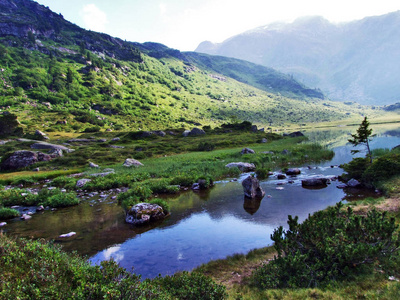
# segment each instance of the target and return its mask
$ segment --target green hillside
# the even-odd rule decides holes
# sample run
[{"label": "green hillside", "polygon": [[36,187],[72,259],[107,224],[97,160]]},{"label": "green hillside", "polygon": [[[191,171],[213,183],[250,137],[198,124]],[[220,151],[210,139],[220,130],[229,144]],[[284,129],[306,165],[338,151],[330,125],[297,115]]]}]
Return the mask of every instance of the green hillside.
[{"label": "green hillside", "polygon": [[288,124],[300,124],[341,120],[361,114],[373,115],[373,111],[355,104],[348,105],[322,100],[320,92],[306,88],[288,76],[273,70],[238,60],[181,52],[156,43],[130,43],[107,35],[84,30],[70,23],[48,9],[30,0],[11,1],[5,0],[0,3],[0,80],[0,105],[2,109],[17,115],[25,131],[29,133],[35,130],[74,132],[107,130],[140,130],[190,127],[221,124],[230,121],[249,121],[257,124],[278,127]]}]

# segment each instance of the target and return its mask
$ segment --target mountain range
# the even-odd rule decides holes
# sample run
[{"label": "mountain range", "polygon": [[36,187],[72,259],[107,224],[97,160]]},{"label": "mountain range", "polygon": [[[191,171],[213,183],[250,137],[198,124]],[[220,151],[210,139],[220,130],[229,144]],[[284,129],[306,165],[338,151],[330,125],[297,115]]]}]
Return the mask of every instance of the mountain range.
[{"label": "mountain range", "polygon": [[400,10],[385,15],[369,17],[360,20],[344,23],[334,24],[323,18],[317,16],[300,18],[291,23],[274,23],[254,29],[232,37],[221,43],[202,42],[195,51],[208,54],[225,56],[237,58],[273,68],[288,74],[292,74],[294,78],[306,85],[315,88],[320,88],[329,99],[345,101],[356,101],[362,104],[369,104],[382,105],[394,103],[400,101],[400,75],[398,71],[400,67]]}]

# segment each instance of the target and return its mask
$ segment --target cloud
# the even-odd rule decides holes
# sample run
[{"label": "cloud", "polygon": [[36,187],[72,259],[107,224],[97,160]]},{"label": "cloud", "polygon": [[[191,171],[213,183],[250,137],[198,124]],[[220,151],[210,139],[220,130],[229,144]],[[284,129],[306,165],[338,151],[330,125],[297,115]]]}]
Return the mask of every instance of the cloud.
[{"label": "cloud", "polygon": [[86,28],[94,31],[103,32],[105,31],[106,24],[108,23],[106,13],[101,10],[94,4],[88,4],[83,7],[83,8],[80,13],[83,19]]}]

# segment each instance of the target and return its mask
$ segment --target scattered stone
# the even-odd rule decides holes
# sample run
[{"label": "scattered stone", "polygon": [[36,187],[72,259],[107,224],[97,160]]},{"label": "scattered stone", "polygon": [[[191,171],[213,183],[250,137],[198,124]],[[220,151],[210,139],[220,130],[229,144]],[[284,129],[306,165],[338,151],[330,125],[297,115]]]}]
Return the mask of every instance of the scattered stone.
[{"label": "scattered stone", "polygon": [[347,186],[354,188],[362,186],[361,185],[361,184],[358,180],[354,179],[350,179],[347,183]]},{"label": "scattered stone", "polygon": [[241,152],[242,156],[244,154],[255,154],[255,151],[249,148],[243,148]]},{"label": "scattered stone", "polygon": [[44,139],[48,140],[49,138],[46,134],[39,130],[36,130],[34,134],[34,135],[39,137],[40,139]]},{"label": "scattered stone", "polygon": [[295,183],[295,181],[293,180],[289,180],[288,183],[291,184]]},{"label": "scattered stone", "polygon": [[89,175],[89,176],[96,177],[104,177],[108,175],[116,173],[113,171],[108,171],[110,172],[95,173]]},{"label": "scattered stone", "polygon": [[38,142],[36,143],[35,143],[30,146],[32,149],[41,150],[47,149],[52,150],[57,150],[59,149],[68,153],[73,152],[74,150],[62,145],[52,144],[45,142]]},{"label": "scattered stone", "polygon": [[284,190],[284,187],[276,187],[276,190]]},{"label": "scattered stone", "polygon": [[337,188],[342,189],[346,188],[348,186],[345,184],[339,184],[338,183]]},{"label": "scattered stone", "polygon": [[289,153],[291,152],[286,149],[284,149],[281,153],[281,154],[286,155],[291,154]]},{"label": "scattered stone", "polygon": [[28,220],[32,218],[33,217],[27,214],[23,214],[20,218],[22,220]]},{"label": "scattered stone", "polygon": [[267,143],[268,141],[266,138],[262,138],[261,143]]},{"label": "scattered stone", "polygon": [[133,167],[143,166],[143,164],[139,161],[132,158],[127,158],[123,164],[123,166],[128,167],[130,167],[135,166]]},{"label": "scattered stone", "polygon": [[243,172],[250,172],[255,170],[256,169],[255,165],[251,163],[239,162],[233,162],[228,164],[224,167],[232,168],[236,167],[240,169]]},{"label": "scattered stone", "polygon": [[260,152],[264,154],[274,155],[274,152],[270,151],[263,151],[265,152]]},{"label": "scattered stone", "polygon": [[317,178],[311,178],[302,180],[302,186],[308,187],[325,186],[326,186],[328,182],[331,179],[323,177],[319,177]]},{"label": "scattered stone", "polygon": [[265,191],[260,187],[258,179],[252,176],[248,176],[242,183],[243,188],[245,197],[254,198],[260,198],[264,197],[265,193]]},{"label": "scattered stone", "polygon": [[277,179],[282,180],[287,178],[286,175],[282,174],[278,174],[277,177]]},{"label": "scattered stone", "polygon": [[186,130],[181,134],[185,137],[189,136],[190,130]]},{"label": "scattered stone", "polygon": [[165,212],[163,211],[162,207],[156,204],[144,203],[140,203],[135,205],[127,212],[125,220],[127,224],[140,225],[148,223],[165,218],[166,216]]},{"label": "scattered stone", "polygon": [[2,227],[8,224],[5,222],[0,222],[0,227]]},{"label": "scattered stone", "polygon": [[167,136],[165,135],[167,134],[163,131],[157,130],[158,131],[153,131],[154,133],[155,134],[161,137]]},{"label": "scattered stone", "polygon": [[76,232],[68,232],[70,233],[62,234],[58,237],[60,238],[66,238],[76,235]]},{"label": "scattered stone", "polygon": [[119,149],[124,149],[125,147],[124,146],[110,145],[109,146],[110,148]]},{"label": "scattered stone", "polygon": [[39,212],[44,211],[44,207],[45,206],[41,205],[36,208],[36,212]]},{"label": "scattered stone", "polygon": [[189,135],[191,136],[204,135],[206,134],[204,130],[198,128],[194,128],[190,131]]},{"label": "scattered stone", "polygon": [[90,162],[89,165],[89,167],[94,168],[99,168],[99,165],[96,164],[92,162]]},{"label": "scattered stone", "polygon": [[52,158],[61,157],[63,156],[63,152],[62,149],[53,149],[48,152],[48,153]]},{"label": "scattered stone", "polygon": [[285,175],[291,176],[295,176],[301,174],[301,170],[297,168],[289,168],[285,173],[287,174]]},{"label": "scattered stone", "polygon": [[111,141],[115,142],[116,141],[120,141],[120,138],[118,137],[116,137],[111,140]]},{"label": "scattered stone", "polygon": [[31,171],[38,172],[40,171],[40,168],[36,168]]}]

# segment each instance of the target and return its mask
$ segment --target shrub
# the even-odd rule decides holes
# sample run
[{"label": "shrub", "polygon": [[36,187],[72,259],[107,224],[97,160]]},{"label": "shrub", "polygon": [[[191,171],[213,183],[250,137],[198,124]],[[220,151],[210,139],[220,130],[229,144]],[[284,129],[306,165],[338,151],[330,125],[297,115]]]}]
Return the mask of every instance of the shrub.
[{"label": "shrub", "polygon": [[270,170],[265,168],[261,168],[256,170],[256,174],[258,179],[263,179],[268,178]]},{"label": "shrub", "polygon": [[381,157],[375,160],[364,172],[362,176],[362,181],[369,185],[374,185],[378,183],[400,174],[400,154],[392,153],[393,154],[388,154]]},{"label": "shrub", "polygon": [[172,276],[167,276],[163,278],[158,277],[154,280],[157,282],[173,297],[177,299],[195,300],[200,299],[204,300],[213,299],[226,299],[227,295],[224,286],[217,284],[210,278],[202,274],[196,273],[181,272],[183,273],[176,274]]},{"label": "shrub", "polygon": [[369,164],[368,160],[367,158],[363,158],[359,157],[361,158],[355,158],[347,164],[341,165],[342,168],[348,173],[345,177],[349,179],[353,178],[359,180],[361,179],[363,174],[367,168]]},{"label": "shrub", "polygon": [[381,267],[399,251],[400,241],[395,233],[398,227],[395,223],[394,218],[388,219],[385,213],[380,213],[375,210],[370,211],[366,217],[355,215],[349,207],[346,213],[341,210],[343,204],[339,203],[335,207],[331,207],[324,211],[320,211],[309,217],[300,225],[297,218],[288,217],[289,230],[285,231],[282,226],[276,229],[271,236],[278,254],[273,261],[257,269],[252,275],[251,281],[255,285],[262,288],[309,287],[327,283],[332,280],[338,280],[347,278],[353,274],[372,271],[374,263],[379,262]]},{"label": "shrub", "polygon": [[80,202],[75,193],[69,192],[71,193],[65,193],[58,191],[53,193],[48,197],[44,203],[44,204],[54,208],[65,207],[76,205]]},{"label": "shrub", "polygon": [[16,217],[18,217],[20,215],[18,210],[12,209],[10,208],[0,207],[0,220],[10,219]]},{"label": "shrub", "polygon": [[215,146],[214,144],[206,142],[200,142],[198,146],[197,145],[197,150],[200,151],[210,151],[214,150]]}]

